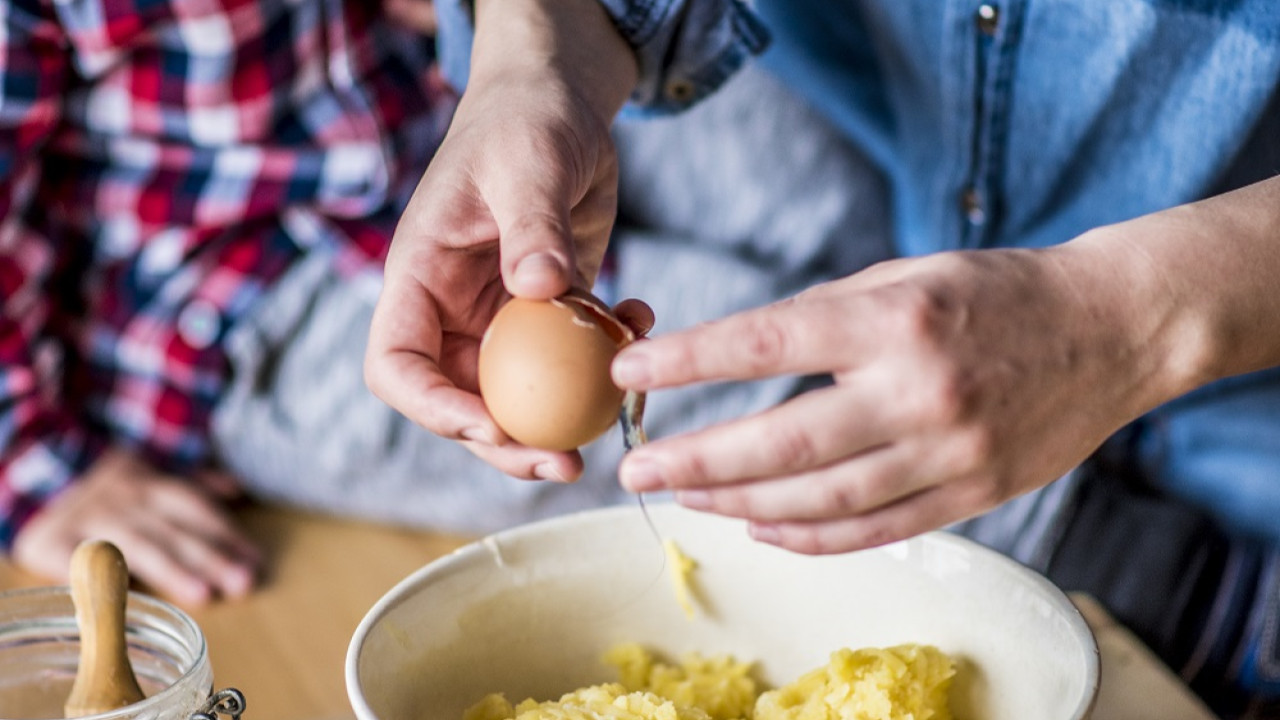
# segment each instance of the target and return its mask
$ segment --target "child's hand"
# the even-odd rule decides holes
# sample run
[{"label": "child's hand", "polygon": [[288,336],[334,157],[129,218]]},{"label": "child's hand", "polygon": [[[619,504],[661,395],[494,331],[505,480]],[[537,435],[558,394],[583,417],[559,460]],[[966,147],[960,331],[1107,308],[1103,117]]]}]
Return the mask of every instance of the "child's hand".
[{"label": "child's hand", "polygon": [[437,24],[434,6],[432,0],[384,0],[383,4],[385,13],[395,22],[425,35],[434,35],[437,29]]},{"label": "child's hand", "polygon": [[160,472],[130,453],[110,450],[77,482],[63,492],[26,523],[16,537],[12,551],[13,560],[24,569],[65,582],[72,552],[80,541],[90,538],[110,540],[122,550],[132,575],[158,593],[188,605],[200,605],[217,596],[238,597],[247,594],[254,585],[260,561],[259,551],[229,518],[218,502],[234,492],[234,480],[224,475],[209,473],[196,483]]}]

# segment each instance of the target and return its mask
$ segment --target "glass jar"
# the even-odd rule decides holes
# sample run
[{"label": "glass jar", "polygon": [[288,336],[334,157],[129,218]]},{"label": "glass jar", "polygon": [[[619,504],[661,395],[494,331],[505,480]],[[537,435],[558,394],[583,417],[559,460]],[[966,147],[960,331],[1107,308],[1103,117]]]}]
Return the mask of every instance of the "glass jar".
[{"label": "glass jar", "polygon": [[[203,633],[190,617],[174,606],[157,598],[130,592],[126,608],[126,638],[131,665],[146,699],[115,711],[89,716],[96,720],[212,720],[220,712],[238,718],[243,709],[243,697],[235,689],[212,693],[212,670]],[[0,718],[7,720],[37,720],[63,717],[63,707],[76,675],[80,651],[79,632],[69,590],[63,586],[0,592]]]}]

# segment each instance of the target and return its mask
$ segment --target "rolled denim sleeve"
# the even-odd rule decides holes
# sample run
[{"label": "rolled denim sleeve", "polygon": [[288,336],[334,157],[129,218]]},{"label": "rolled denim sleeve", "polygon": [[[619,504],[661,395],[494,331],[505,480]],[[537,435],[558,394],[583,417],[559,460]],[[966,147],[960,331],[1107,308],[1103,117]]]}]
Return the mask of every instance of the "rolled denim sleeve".
[{"label": "rolled denim sleeve", "polygon": [[[713,92],[749,59],[766,48],[769,37],[764,25],[742,0],[599,0],[621,34],[635,51],[640,69],[640,79],[624,112],[632,115],[665,114],[685,109]],[[437,2],[440,27],[437,38],[438,54],[443,71],[450,82],[460,89],[466,85],[473,32],[469,0],[441,0]]]}]

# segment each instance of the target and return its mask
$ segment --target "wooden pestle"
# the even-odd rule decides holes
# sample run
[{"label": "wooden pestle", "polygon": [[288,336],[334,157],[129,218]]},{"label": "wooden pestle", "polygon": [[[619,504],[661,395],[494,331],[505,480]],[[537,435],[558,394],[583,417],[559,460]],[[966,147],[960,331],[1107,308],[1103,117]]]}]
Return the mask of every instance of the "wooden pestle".
[{"label": "wooden pestle", "polygon": [[70,718],[109,712],[142,700],[144,696],[137,682],[128,657],[125,633],[125,611],[128,588],[128,570],[122,554],[117,547],[106,541],[91,540],[83,542],[73,552],[70,567],[70,588],[80,635],[80,659],[77,673],[64,709],[65,716]]}]

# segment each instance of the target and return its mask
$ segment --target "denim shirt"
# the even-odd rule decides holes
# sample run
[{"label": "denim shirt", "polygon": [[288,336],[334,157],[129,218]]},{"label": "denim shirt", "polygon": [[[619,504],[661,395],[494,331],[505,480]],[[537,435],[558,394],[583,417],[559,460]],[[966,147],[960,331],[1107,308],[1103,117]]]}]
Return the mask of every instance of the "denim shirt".
[{"label": "denim shirt", "polygon": [[[755,17],[737,0],[600,0],[626,39],[635,47],[643,76],[628,113],[666,113],[696,102],[772,38],[759,60],[826,115],[873,158],[891,185],[895,241],[901,255],[916,255],[961,248],[1042,247],[1066,241],[1089,229],[1203,198],[1280,173],[1280,3],[1275,0],[812,0],[755,0]],[[1280,369],[1219,381],[1157,409],[1109,442],[1109,451],[1125,453],[1142,476],[1200,504],[1234,526],[1280,540]],[[464,81],[467,34],[455,0],[442,7],[442,53],[450,77]]]}]

